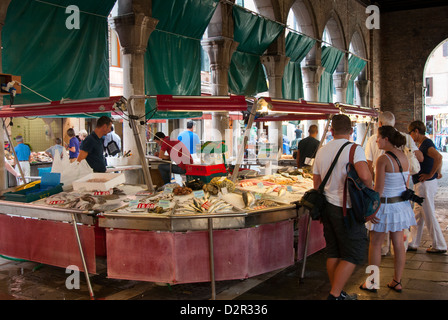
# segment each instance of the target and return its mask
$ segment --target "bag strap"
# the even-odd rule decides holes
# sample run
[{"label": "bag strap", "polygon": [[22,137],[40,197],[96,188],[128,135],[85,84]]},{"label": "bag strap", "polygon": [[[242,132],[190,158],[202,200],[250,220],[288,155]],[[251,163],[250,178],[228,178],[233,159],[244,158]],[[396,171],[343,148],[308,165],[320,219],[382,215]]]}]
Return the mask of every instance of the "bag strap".
[{"label": "bag strap", "polygon": [[340,155],[345,146],[351,143],[349,142],[347,142],[342,145],[337,154],[330,167],[320,185],[318,189],[319,190],[322,192],[323,192],[325,186],[331,174],[331,173],[335,166]]},{"label": "bag strap", "polygon": [[[347,213],[346,202],[347,204],[347,198],[348,180],[348,173],[347,176],[345,180],[343,194],[343,216],[346,217]],[[349,164],[355,165],[354,164],[354,154],[358,145],[354,143],[353,143],[350,149],[349,158]]]},{"label": "bag strap", "polygon": [[401,164],[401,163],[396,155],[390,151],[388,151],[385,153],[393,157],[396,161],[399,167],[399,171],[401,172],[402,176],[402,177],[404,181],[405,187],[406,185],[406,181],[404,176],[403,171]]}]

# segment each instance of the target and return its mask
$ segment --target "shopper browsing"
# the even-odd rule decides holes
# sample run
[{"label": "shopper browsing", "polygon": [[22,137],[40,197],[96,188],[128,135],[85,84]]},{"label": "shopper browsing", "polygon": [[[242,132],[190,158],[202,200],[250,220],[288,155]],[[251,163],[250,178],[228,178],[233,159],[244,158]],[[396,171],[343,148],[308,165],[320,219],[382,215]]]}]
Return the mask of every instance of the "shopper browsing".
[{"label": "shopper browsing", "polygon": [[106,162],[103,151],[103,137],[110,132],[112,124],[112,120],[106,116],[101,116],[97,121],[96,127],[92,133],[83,141],[81,149],[78,156],[77,161],[80,162],[85,159],[94,172],[106,172]]},{"label": "shopper browsing", "polygon": [[[384,150],[379,149],[377,142],[378,136],[379,135],[375,134],[368,139],[365,150],[366,157],[369,168],[373,177],[375,177],[376,164],[378,157],[384,154]],[[406,148],[415,154],[415,156],[419,162],[423,161],[423,155],[416,145],[414,141],[409,134],[401,132],[401,133],[406,139],[406,143],[401,149]],[[380,112],[378,119],[378,127],[380,128],[383,126],[388,126],[395,127],[395,117],[393,113],[388,111]],[[386,255],[389,253],[390,243],[390,238],[387,232],[382,248],[382,255]]]},{"label": "shopper browsing", "polygon": [[[381,258],[381,247],[385,237],[389,232],[394,248],[394,260],[395,272],[392,280],[387,286],[401,293],[402,287],[401,281],[406,259],[406,254],[403,241],[404,237],[404,230],[416,224],[413,210],[409,200],[404,200],[401,196],[406,189],[406,184],[409,174],[409,163],[405,154],[399,148],[406,144],[406,138],[391,126],[381,126],[378,130],[378,135],[377,142],[378,148],[386,153],[378,157],[376,164],[375,185],[374,190],[381,194],[381,207],[377,213],[375,221],[367,223],[367,227],[370,231],[369,265],[380,266]],[[375,292],[377,289],[371,289],[363,283],[360,288],[364,290]],[[400,163],[402,171],[401,173],[399,164]]]},{"label": "shopper browsing", "polygon": [[45,153],[51,157],[53,160],[56,150],[58,151],[60,156],[62,157],[65,150],[63,146],[62,145],[62,139],[60,138],[55,138],[55,145],[52,146],[45,151]]},{"label": "shopper browsing", "polygon": [[74,162],[77,158],[79,154],[79,141],[75,134],[75,132],[73,128],[69,128],[67,131],[67,135],[68,135],[70,139],[68,144],[66,144],[66,148],[69,152],[69,156],[70,162]]},{"label": "shopper browsing", "polygon": [[[18,174],[16,177],[18,185],[24,183],[22,177],[20,173],[19,164],[25,177],[30,176],[31,169],[30,165],[31,151],[28,145],[24,144],[23,137],[19,134],[15,139],[18,145],[14,148],[17,158],[15,158],[15,169]],[[26,183],[28,183],[30,179],[25,178]]]},{"label": "shopper browsing", "polygon": [[[327,246],[327,270],[331,286],[330,294],[327,299],[336,300],[356,299],[356,296],[347,295],[343,290],[344,286],[354,271],[355,266],[364,262],[367,245],[367,231],[364,223],[353,223],[350,228],[346,227],[343,215],[343,192],[345,179],[347,175],[346,166],[349,161],[350,144],[344,148],[324,189],[324,193],[328,202],[322,215],[322,221],[324,228],[324,234]],[[317,151],[313,169],[313,178],[314,188],[317,190],[323,178],[330,167],[334,157],[342,146],[348,141],[353,131],[349,117],[345,115],[335,115],[332,119],[331,132],[334,139]],[[360,178],[367,187],[372,187],[372,178],[368,168],[364,152],[361,147],[357,147],[354,156],[354,166]],[[349,200],[346,207],[352,207]]]},{"label": "shopper browsing", "polygon": [[426,127],[422,121],[413,121],[408,127],[409,133],[419,147],[424,156],[424,160],[420,164],[421,168],[420,172],[412,176],[416,195],[424,198],[422,205],[414,204],[414,211],[417,224],[411,228],[411,242],[410,240],[408,251],[416,251],[421,241],[423,230],[425,223],[432,241],[432,246],[425,251],[428,253],[445,253],[448,249],[442,231],[435,215],[435,209],[434,198],[437,192],[439,174],[442,164],[442,155],[436,149],[433,141],[425,136]]},{"label": "shopper browsing", "polygon": [[298,168],[301,168],[305,166],[311,166],[315,155],[317,150],[319,146],[319,142],[316,138],[318,134],[318,129],[317,125],[311,125],[308,131],[310,135],[306,138],[301,140],[298,144],[297,157],[296,159]]}]

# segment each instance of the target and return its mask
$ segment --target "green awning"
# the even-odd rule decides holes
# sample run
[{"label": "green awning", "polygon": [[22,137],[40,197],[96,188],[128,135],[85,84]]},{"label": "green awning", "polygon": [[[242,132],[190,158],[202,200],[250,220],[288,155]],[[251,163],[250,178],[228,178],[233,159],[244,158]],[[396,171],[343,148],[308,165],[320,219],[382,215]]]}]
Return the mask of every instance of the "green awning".
[{"label": "green awning", "polygon": [[239,95],[252,96],[268,90],[265,73],[260,58],[264,52],[277,38],[284,31],[284,26],[276,22],[264,18],[247,11],[237,6],[233,6],[234,30],[234,40],[239,42],[238,48],[232,55],[229,71],[229,89],[231,93]]},{"label": "green awning", "polygon": [[347,98],[346,100],[348,104],[353,104],[354,102],[355,90],[355,86],[354,82],[360,73],[365,67],[367,63],[366,61],[358,57],[351,55],[348,61],[348,71],[350,75],[350,78],[348,82],[347,93]]},{"label": "green awning", "polygon": [[[3,48],[2,65],[4,73],[19,75],[23,84],[28,87],[53,101],[57,101],[63,98],[78,99],[109,97],[108,21],[107,17],[116,0],[47,0],[43,2],[32,0],[12,0],[8,8],[5,24],[2,31],[2,42]],[[22,94],[16,96],[15,104],[46,102],[47,100],[22,87]],[[68,29],[65,22],[72,14],[64,12],[69,5],[76,5],[79,9],[79,29]],[[9,98],[5,103],[9,105]]]},{"label": "green awning", "polygon": [[[174,95],[201,95],[201,46],[200,41],[217,7],[219,0],[152,0],[152,16],[160,21],[150,36],[145,57],[145,91],[147,95],[169,94]],[[201,112],[190,113],[186,112],[179,113],[161,112],[152,113],[151,111],[155,106],[155,101],[147,100],[145,104],[147,118],[158,119],[167,119],[190,118],[203,116]]]},{"label": "green awning", "polygon": [[282,90],[283,98],[288,99],[296,100],[304,97],[302,77],[301,66],[301,62],[306,56],[315,44],[316,40],[293,32],[289,32],[286,38],[285,49],[285,55],[291,58],[285,68],[282,83]]},{"label": "green awning", "polygon": [[322,49],[322,53],[321,57],[322,65],[325,69],[321,77],[318,90],[319,92],[319,102],[333,102],[333,74],[345,53],[333,47],[323,46]]}]

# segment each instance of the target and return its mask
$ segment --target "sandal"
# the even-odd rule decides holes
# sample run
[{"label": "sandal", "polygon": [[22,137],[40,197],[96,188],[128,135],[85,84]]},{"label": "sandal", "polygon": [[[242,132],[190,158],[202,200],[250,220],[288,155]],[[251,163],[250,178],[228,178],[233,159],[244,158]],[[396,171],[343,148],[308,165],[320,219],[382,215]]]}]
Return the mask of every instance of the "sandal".
[{"label": "sandal", "polygon": [[[367,286],[365,286],[365,282],[364,282],[358,287],[362,290],[369,291],[367,292],[377,293],[377,289],[375,288],[367,288]],[[373,285],[373,280],[372,283]]]},{"label": "sandal", "polygon": [[387,285],[388,288],[392,289],[397,292],[400,293],[402,292],[402,289],[397,289],[396,287],[399,285],[401,285],[401,282],[399,282],[394,279],[393,280],[396,284],[393,286],[392,286],[388,284]]},{"label": "sandal", "polygon": [[425,251],[428,253],[446,253],[447,250],[444,250],[436,249],[431,246],[432,247],[430,247]]}]

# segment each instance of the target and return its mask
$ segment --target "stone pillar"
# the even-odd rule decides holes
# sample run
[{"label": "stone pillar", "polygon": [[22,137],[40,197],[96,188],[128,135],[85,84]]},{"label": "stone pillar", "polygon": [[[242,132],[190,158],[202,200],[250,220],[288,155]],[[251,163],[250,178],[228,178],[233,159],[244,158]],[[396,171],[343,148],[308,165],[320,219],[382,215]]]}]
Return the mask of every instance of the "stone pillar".
[{"label": "stone pillar", "polygon": [[[232,56],[238,46],[239,43],[234,41],[233,39],[221,36],[217,36],[201,41],[201,44],[209,56],[211,73],[211,94],[215,96],[227,96],[229,92],[228,81],[228,73]],[[225,130],[229,128],[229,121],[228,112],[212,112],[212,125],[213,127],[212,140],[223,140],[225,137]]]},{"label": "stone pillar", "polygon": [[[290,58],[284,55],[266,55],[261,57],[261,61],[265,67],[268,78],[269,84],[269,97],[276,98],[282,98],[282,81],[285,68],[286,64],[289,62]],[[274,121],[269,124],[270,129],[268,137],[270,142],[273,143],[277,142],[278,148],[283,153],[283,145],[282,122]],[[271,131],[276,129],[277,135],[273,134],[276,131]],[[278,141],[273,141],[276,139]]]},{"label": "stone pillar", "polygon": [[[0,123],[0,190],[7,188],[7,172],[5,169],[5,165],[4,158],[5,160],[4,144],[4,140],[5,134],[3,126],[3,120]],[[4,25],[6,17],[7,10],[11,0],[3,0],[0,4],[0,72],[2,72],[2,29]],[[4,103],[0,102],[0,103],[1,106]]]},{"label": "stone pillar", "polygon": [[321,76],[325,68],[321,66],[314,66],[308,65],[310,66],[302,67],[302,71],[304,90],[304,99],[307,101],[313,101],[317,102],[319,99],[318,90]]},{"label": "stone pillar", "polygon": [[[325,68],[321,66],[315,65],[308,65],[302,68],[302,72],[304,91],[304,100],[317,102],[319,99],[319,95],[318,91],[320,80]],[[303,133],[302,137],[308,136],[308,130],[310,125],[314,124],[319,126],[319,122],[316,120],[306,120],[301,122],[303,125]],[[319,136],[323,135],[323,128],[319,128]]]},{"label": "stone pillar", "polygon": [[334,102],[346,103],[347,101],[347,97],[346,95],[348,86],[348,82],[350,78],[350,74],[346,72],[336,72],[333,76],[334,85],[336,90],[336,101]]},{"label": "stone pillar", "polygon": [[[150,9],[145,5],[137,5],[141,1],[133,0],[134,1],[118,0],[118,15],[109,19],[110,24],[117,34],[122,48],[123,58],[123,89],[124,95],[127,99],[134,95],[145,95],[144,67],[144,56],[150,34],[155,30],[158,20],[150,17]],[[133,132],[129,125],[125,124],[123,127],[123,150],[130,150],[134,155],[131,159],[132,164],[140,163],[140,161]],[[145,113],[145,100],[141,99],[137,99],[133,100],[134,115],[143,116]],[[147,150],[144,142],[146,141],[145,126],[139,124],[139,134],[143,144],[143,150]],[[149,1],[149,8],[151,3]]]},{"label": "stone pillar", "polygon": [[356,81],[355,84],[359,92],[360,96],[360,105],[363,107],[369,107],[369,95],[370,81],[368,80],[358,80],[360,81]]}]

